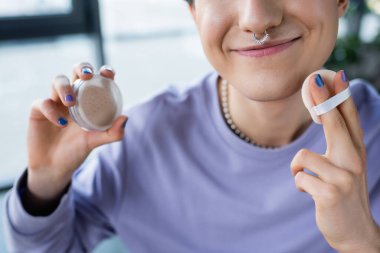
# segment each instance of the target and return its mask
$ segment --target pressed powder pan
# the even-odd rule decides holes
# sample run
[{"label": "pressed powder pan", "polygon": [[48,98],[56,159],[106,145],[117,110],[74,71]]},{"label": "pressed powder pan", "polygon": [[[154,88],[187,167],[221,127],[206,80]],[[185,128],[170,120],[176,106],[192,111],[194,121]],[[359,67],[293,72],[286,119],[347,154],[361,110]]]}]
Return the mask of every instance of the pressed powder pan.
[{"label": "pressed powder pan", "polygon": [[88,131],[96,130],[97,131],[104,131],[110,128],[117,117],[121,114],[122,108],[122,98],[121,93],[115,82],[113,80],[103,77],[100,75],[95,75],[92,79],[84,81],[79,79],[73,83],[73,87],[76,97],[76,104],[68,109],[72,118],[79,126]]}]

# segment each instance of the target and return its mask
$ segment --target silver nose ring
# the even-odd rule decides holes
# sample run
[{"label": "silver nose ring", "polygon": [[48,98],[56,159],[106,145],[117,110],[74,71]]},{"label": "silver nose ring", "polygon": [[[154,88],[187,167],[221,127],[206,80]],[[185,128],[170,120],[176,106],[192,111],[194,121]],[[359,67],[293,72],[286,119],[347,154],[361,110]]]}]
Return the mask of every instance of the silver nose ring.
[{"label": "silver nose ring", "polygon": [[256,33],[253,33],[253,39],[256,44],[262,45],[267,41],[268,41],[270,37],[268,32],[266,31],[268,30],[265,30],[264,35],[261,39],[257,37]]}]

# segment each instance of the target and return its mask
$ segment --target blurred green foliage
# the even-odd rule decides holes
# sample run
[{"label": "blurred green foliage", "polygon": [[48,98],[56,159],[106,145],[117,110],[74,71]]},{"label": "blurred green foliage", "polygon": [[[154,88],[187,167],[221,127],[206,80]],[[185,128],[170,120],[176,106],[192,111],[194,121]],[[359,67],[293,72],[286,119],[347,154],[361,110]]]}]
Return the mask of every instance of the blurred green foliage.
[{"label": "blurred green foliage", "polygon": [[355,36],[349,36],[344,38],[340,38],[338,39],[333,52],[326,64],[327,69],[328,68],[337,69],[346,69],[348,65],[358,62],[360,57],[359,48],[360,48],[362,44],[358,36],[353,35]]},{"label": "blurred green foliage", "polygon": [[339,38],[338,39],[332,54],[325,65],[326,68],[335,70],[342,69],[348,70],[351,78],[356,78],[358,77],[366,79],[375,85],[379,90],[380,88],[380,29],[377,33],[374,40],[370,42],[363,42],[360,38],[360,30],[365,28],[362,23],[364,17],[371,12],[367,7],[363,0],[352,0],[349,9],[344,18],[347,24],[347,30],[344,36]]}]

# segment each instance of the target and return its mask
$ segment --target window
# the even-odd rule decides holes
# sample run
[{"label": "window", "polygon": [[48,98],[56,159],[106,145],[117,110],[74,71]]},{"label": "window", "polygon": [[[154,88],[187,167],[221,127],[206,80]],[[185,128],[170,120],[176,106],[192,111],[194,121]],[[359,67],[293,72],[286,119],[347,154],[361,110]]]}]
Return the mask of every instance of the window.
[{"label": "window", "polygon": [[[71,75],[72,65],[77,62],[88,61],[96,64],[96,56],[93,43],[85,36],[80,35],[51,38],[46,36],[78,31],[77,27],[82,27],[82,31],[88,31],[85,25],[78,25],[86,15],[92,16],[95,11],[85,12],[82,6],[98,1],[92,0],[57,1],[62,3],[59,8],[52,8],[53,13],[38,10],[33,13],[38,16],[28,15],[32,13],[19,9],[13,13],[27,16],[14,16],[7,14],[0,15],[0,71],[1,80],[0,100],[4,106],[0,107],[0,116],[2,124],[0,124],[0,185],[10,185],[25,167],[27,162],[26,143],[26,133],[30,104],[37,98],[49,97],[51,80],[57,74]],[[126,107],[133,105],[156,92],[167,84],[189,81],[211,69],[204,55],[185,1],[181,0],[99,0],[107,63],[113,66],[117,72],[116,81],[121,89]],[[32,2],[40,4],[55,2],[51,0],[42,1],[32,0],[0,0],[2,12],[5,3],[14,1],[20,3]],[[17,33],[13,36],[23,40],[9,41],[11,32]],[[61,27],[55,30],[50,25],[54,23]],[[24,38],[34,38],[31,40],[24,40]]]},{"label": "window", "polygon": [[[0,94],[4,106],[0,110],[0,115],[4,118],[4,122],[0,128],[1,135],[0,148],[1,159],[0,188],[8,187],[26,164],[26,153],[25,132],[29,106],[34,99],[48,96],[44,91],[48,91],[52,78],[62,68],[59,63],[64,61],[65,56],[72,64],[81,58],[95,62],[93,55],[97,55],[99,65],[105,61],[103,51],[102,37],[100,27],[98,1],[94,0],[0,0],[0,52],[1,56],[0,61],[2,81],[2,88]],[[91,46],[82,35],[90,35],[91,38],[95,38],[95,47]],[[79,34],[79,38],[69,40],[58,36]],[[49,67],[55,67],[54,75],[48,71]],[[91,53],[96,47],[97,54]],[[76,52],[74,58],[70,53]],[[44,79],[44,74],[50,76]],[[70,51],[71,47],[76,50]]]},{"label": "window", "polygon": [[31,16],[43,15],[62,14],[66,14],[70,13],[72,8],[71,1],[65,0],[15,0],[10,1],[6,0],[0,0],[0,17],[8,17]]}]

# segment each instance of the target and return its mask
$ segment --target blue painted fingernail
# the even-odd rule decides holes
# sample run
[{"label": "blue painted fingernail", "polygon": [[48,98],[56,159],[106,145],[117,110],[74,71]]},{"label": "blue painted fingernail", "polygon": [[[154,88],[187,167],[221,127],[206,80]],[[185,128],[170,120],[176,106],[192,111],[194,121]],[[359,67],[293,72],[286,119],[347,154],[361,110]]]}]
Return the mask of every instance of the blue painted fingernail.
[{"label": "blue painted fingernail", "polygon": [[122,125],[121,127],[124,129],[126,126],[128,120],[125,120]]},{"label": "blue painted fingernail", "polygon": [[348,78],[345,71],[343,69],[341,76],[343,82],[348,82]]},{"label": "blue painted fingernail", "polygon": [[62,126],[65,126],[68,122],[65,118],[61,117],[58,119],[58,123]]},{"label": "blue painted fingernail", "polygon": [[324,82],[320,74],[317,74],[316,78],[315,79],[316,83],[318,87],[323,87],[324,86]]},{"label": "blue painted fingernail", "polygon": [[83,68],[82,70],[82,74],[93,74],[93,72],[91,68],[85,67],[87,68]]},{"label": "blue painted fingernail", "polygon": [[67,102],[72,102],[74,100],[72,95],[66,95],[65,100]]}]

